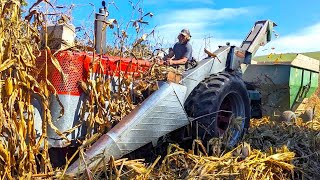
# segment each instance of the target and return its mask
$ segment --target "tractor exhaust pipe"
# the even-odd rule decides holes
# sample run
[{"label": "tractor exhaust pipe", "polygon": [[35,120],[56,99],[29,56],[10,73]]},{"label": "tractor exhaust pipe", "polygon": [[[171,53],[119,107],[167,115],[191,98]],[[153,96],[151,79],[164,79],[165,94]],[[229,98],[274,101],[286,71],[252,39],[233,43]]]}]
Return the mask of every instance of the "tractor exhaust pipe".
[{"label": "tractor exhaust pipe", "polygon": [[94,30],[95,34],[95,49],[96,53],[101,54],[105,54],[106,52],[106,28],[103,28],[104,24],[105,24],[106,18],[108,15],[108,13],[105,8],[100,8],[98,13],[95,14]]}]

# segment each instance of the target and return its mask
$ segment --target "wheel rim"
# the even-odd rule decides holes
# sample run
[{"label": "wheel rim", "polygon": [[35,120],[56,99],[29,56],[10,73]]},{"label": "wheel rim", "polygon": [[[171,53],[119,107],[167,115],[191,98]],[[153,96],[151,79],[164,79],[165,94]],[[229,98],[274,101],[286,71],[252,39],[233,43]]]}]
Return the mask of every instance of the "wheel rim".
[{"label": "wheel rim", "polygon": [[233,122],[232,126],[230,126],[230,129],[231,137],[227,139],[229,139],[228,145],[230,146],[234,146],[239,138],[240,137],[245,125],[245,108],[244,103],[242,98],[239,94],[232,92],[225,97],[220,106],[219,111],[217,115],[217,126],[218,134],[219,136],[223,136],[230,124],[230,121],[232,117],[232,114],[237,120],[239,116],[240,118],[241,116],[241,120],[240,124],[238,124],[239,128],[232,127],[235,125],[236,126],[234,123],[240,123],[238,122]]}]

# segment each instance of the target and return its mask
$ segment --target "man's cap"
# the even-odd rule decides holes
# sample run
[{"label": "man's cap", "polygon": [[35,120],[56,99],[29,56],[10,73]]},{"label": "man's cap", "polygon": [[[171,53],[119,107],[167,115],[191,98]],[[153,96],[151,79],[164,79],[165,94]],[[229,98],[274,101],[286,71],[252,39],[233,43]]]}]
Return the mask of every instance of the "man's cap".
[{"label": "man's cap", "polygon": [[181,34],[188,38],[189,40],[191,37],[191,35],[189,30],[187,29],[182,29],[180,34]]}]

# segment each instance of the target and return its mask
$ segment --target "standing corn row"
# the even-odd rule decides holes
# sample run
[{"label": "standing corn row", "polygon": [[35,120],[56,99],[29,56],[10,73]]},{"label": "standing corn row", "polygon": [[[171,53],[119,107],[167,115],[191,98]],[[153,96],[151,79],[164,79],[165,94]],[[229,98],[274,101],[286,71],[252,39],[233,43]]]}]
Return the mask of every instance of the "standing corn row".
[{"label": "standing corn row", "polygon": [[[31,103],[32,94],[36,94],[40,96],[42,100],[42,106],[46,109],[48,109],[49,100],[46,91],[49,85],[45,82],[40,84],[36,79],[38,70],[35,67],[35,61],[36,57],[33,53],[39,53],[38,46],[40,39],[37,28],[42,25],[41,19],[41,15],[33,11],[23,21],[21,11],[24,1],[16,1],[1,0],[0,5],[0,81],[1,84],[0,89],[0,178],[10,179],[17,178],[31,178],[33,174],[52,172],[47,146],[41,151],[40,146],[47,143],[46,131],[47,127],[46,123],[50,117],[50,112],[46,112],[44,118],[43,131],[38,142],[36,140],[39,132],[36,132],[34,126],[34,108]],[[38,169],[36,161],[41,162],[41,167]]]}]

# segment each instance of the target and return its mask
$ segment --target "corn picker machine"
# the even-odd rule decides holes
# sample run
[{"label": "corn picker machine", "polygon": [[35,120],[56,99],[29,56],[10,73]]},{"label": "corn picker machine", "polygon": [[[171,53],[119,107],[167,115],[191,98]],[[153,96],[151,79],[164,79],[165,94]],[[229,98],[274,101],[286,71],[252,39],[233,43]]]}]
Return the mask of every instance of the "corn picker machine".
[{"label": "corn picker machine", "polygon": [[[159,88],[103,135],[84,153],[87,161],[87,166],[92,167],[98,163],[98,157],[104,157],[107,161],[110,157],[119,158],[148,144],[156,146],[160,139],[173,132],[182,138],[189,138],[185,134],[192,138],[197,138],[206,141],[215,136],[221,136],[229,128],[231,133],[227,143],[233,146],[239,142],[249,126],[250,118],[258,118],[262,116],[261,105],[261,94],[253,88],[248,88],[242,78],[242,74],[249,64],[259,47],[264,45],[271,40],[272,30],[275,25],[272,21],[257,21],[243,42],[240,47],[226,45],[220,47],[212,53],[207,51],[208,57],[198,61],[197,66],[182,73],[181,77],[173,82],[163,81],[158,83]],[[50,109],[54,125],[61,133],[73,129],[65,136],[73,142],[84,138],[85,130],[82,126],[77,126],[81,115],[80,108],[88,94],[83,89],[79,88],[79,81],[83,81],[88,75],[94,79],[98,73],[104,77],[112,75],[116,77],[121,75],[116,73],[117,67],[120,73],[125,71],[133,74],[138,66],[145,70],[152,65],[149,62],[127,58],[104,56],[99,56],[102,69],[108,67],[108,71],[96,72],[97,66],[93,67],[94,72],[90,72],[91,61],[95,54],[68,50],[70,51],[61,51],[55,55],[65,75],[65,81],[61,77],[59,71],[48,65],[48,78],[57,91],[58,100],[52,95]],[[72,145],[67,144],[65,139],[58,134],[56,130],[49,128],[48,133],[49,146],[54,150]],[[103,21],[95,21],[96,39],[102,46],[96,46],[96,52],[104,54],[105,34],[101,29]],[[36,129],[41,133],[41,116],[44,111],[35,95],[32,102],[35,108]],[[57,25],[56,28],[61,37],[66,37],[65,41],[74,36],[72,33],[66,36],[65,33],[74,31],[73,26]],[[83,170],[85,164],[77,160],[67,169],[67,173],[73,174]],[[96,14],[96,19],[104,19],[104,9],[100,9],[100,14]],[[119,87],[118,81],[113,81],[112,91],[116,91]],[[62,104],[64,108],[64,115],[60,118],[60,108]],[[41,56],[38,60],[39,65],[45,61]],[[230,127],[231,121],[235,125]],[[60,155],[56,153],[54,159]],[[185,132],[188,126],[189,133]],[[104,105],[109,106],[107,101]]]}]

